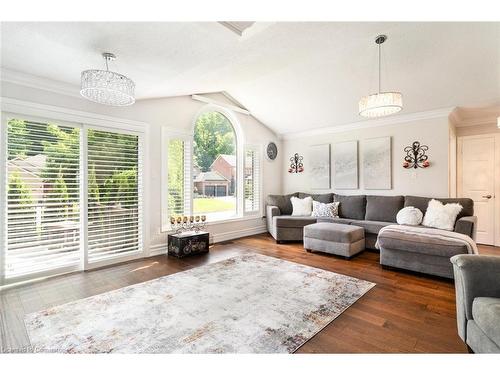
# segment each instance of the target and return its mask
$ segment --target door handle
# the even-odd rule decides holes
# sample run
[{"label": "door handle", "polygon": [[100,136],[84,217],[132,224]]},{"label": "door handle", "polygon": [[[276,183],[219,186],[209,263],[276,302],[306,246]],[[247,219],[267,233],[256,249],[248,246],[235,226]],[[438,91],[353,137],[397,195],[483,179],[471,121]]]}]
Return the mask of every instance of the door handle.
[{"label": "door handle", "polygon": [[492,195],[488,194],[489,195],[482,196],[482,198],[491,199],[492,197]]}]

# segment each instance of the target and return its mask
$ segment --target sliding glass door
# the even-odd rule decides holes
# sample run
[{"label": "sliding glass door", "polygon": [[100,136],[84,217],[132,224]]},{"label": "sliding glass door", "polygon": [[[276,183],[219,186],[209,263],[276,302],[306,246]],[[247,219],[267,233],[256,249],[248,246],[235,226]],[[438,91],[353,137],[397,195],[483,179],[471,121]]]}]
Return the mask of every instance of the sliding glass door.
[{"label": "sliding glass door", "polygon": [[80,217],[80,129],[51,123],[28,121],[20,119],[9,119],[7,126],[7,202],[5,272],[5,277],[10,278],[78,264],[80,257],[80,234],[81,230]]},{"label": "sliding glass door", "polygon": [[140,210],[141,204],[139,186],[140,186],[139,139],[138,135],[122,134],[114,132],[92,130],[88,130],[87,136],[88,152],[88,238],[88,259],[90,263],[122,254],[140,251],[141,247],[141,225]]},{"label": "sliding glass door", "polygon": [[14,116],[9,118],[2,124],[6,154],[2,156],[5,174],[2,206],[6,208],[2,213],[2,223],[3,243],[1,257],[2,272],[5,283],[73,269],[85,269],[106,262],[120,261],[124,257],[142,253],[142,182],[141,135],[125,131],[99,128],[78,124],[62,124],[56,121],[33,121]]}]

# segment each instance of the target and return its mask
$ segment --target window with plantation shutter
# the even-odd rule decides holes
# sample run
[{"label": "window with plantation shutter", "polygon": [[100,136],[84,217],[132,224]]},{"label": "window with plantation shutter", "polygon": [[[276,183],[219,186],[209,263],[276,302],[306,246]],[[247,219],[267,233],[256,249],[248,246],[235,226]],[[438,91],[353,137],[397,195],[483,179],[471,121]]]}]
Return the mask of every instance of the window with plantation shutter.
[{"label": "window with plantation shutter", "polygon": [[260,159],[258,149],[258,147],[248,146],[245,148],[244,163],[244,193],[245,199],[244,206],[245,212],[255,212],[260,211]]},{"label": "window with plantation shutter", "polygon": [[190,200],[191,198],[189,190],[190,186],[190,173],[191,147],[190,142],[180,139],[168,139],[167,164],[167,178],[168,190],[167,188],[168,200],[167,204],[168,210],[168,216],[181,216],[190,214]]},{"label": "window with plantation shutter", "polygon": [[142,140],[143,132],[99,128],[83,124],[71,124],[48,120],[29,120],[20,115],[4,114],[0,130],[2,151],[0,157],[2,168],[0,189],[1,193],[0,227],[0,283],[11,283],[36,277],[89,268],[118,261],[121,256],[137,256],[143,251],[142,236]]},{"label": "window with plantation shutter", "polygon": [[6,237],[5,268],[4,272],[6,279],[78,264],[80,255],[80,129],[55,123],[36,122],[13,118],[7,121],[7,164]]},{"label": "window with plantation shutter", "polygon": [[87,133],[87,192],[88,211],[87,222],[88,227],[87,234],[88,262],[93,262],[113,256],[142,250],[141,191],[142,166],[140,160],[139,135],[134,135],[114,132],[89,129]]}]

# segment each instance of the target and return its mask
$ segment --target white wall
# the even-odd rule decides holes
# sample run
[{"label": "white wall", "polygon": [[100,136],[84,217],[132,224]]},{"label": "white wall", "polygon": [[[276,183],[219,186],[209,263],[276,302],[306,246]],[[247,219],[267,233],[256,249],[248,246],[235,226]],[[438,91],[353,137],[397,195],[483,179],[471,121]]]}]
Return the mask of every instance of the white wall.
[{"label": "white wall", "polygon": [[[1,89],[1,96],[31,102],[115,117],[130,120],[140,121],[149,124],[149,136],[147,150],[149,174],[149,234],[149,246],[152,252],[166,249],[167,233],[161,231],[161,146],[161,127],[167,127],[186,134],[190,132],[197,113],[207,104],[194,100],[189,96],[155,99],[139,100],[133,106],[120,108],[98,105],[75,96],[63,95],[48,91],[19,85],[12,83],[2,82]],[[278,193],[282,190],[281,181],[281,156],[273,162],[268,161],[264,155],[265,146],[270,140],[279,143],[277,136],[263,124],[251,116],[235,112],[234,114],[240,123],[245,143],[260,144],[262,149],[263,197],[272,193]],[[209,230],[215,241],[219,241],[264,231],[264,220],[258,219],[221,223],[210,226]],[[221,102],[228,102],[224,95],[210,95]]]},{"label": "white wall", "polygon": [[448,183],[449,189],[449,197],[457,197],[457,141],[456,128],[455,124],[451,121],[449,121],[449,145],[448,149],[449,153],[449,166],[448,171],[449,179]]},{"label": "white wall", "polygon": [[[330,191],[334,191],[340,194],[402,195],[416,195],[440,197],[447,197],[449,193],[448,184],[449,175],[448,171],[449,157],[449,124],[447,116],[443,117],[417,120],[382,126],[371,127],[339,133],[326,133],[283,140],[283,171],[287,170],[289,163],[289,159],[294,153],[298,153],[304,157],[304,172],[297,174],[283,173],[283,193],[291,193],[296,191],[313,192],[310,188],[310,177],[308,173],[309,160],[307,160],[308,150],[310,145],[331,143],[333,149],[336,143],[345,141],[358,140],[358,154],[359,190],[337,190],[333,187]],[[392,136],[392,190],[364,190],[362,163],[363,146],[363,139]],[[408,170],[402,167],[403,159],[406,154],[403,151],[404,147],[411,145],[414,140],[429,146],[428,154],[431,165],[428,169]]]}]

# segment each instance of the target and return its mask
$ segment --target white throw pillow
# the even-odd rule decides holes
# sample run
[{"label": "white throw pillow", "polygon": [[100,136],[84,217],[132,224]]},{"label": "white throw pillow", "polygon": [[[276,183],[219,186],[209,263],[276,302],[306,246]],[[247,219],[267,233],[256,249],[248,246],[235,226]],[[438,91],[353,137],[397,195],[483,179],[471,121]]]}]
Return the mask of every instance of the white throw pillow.
[{"label": "white throw pillow", "polygon": [[313,207],[312,216],[315,217],[338,217],[338,207],[340,202],[324,203],[316,201],[313,200]]},{"label": "white throw pillow", "polygon": [[422,223],[423,215],[422,211],[419,209],[412,206],[407,206],[409,207],[405,207],[398,212],[396,218],[397,223],[401,225],[418,225]]},{"label": "white throw pillow", "polygon": [[313,201],[312,197],[307,197],[302,199],[295,197],[291,197],[291,201],[293,208],[292,216],[311,216],[312,210],[312,203]]},{"label": "white throw pillow", "polygon": [[452,203],[444,204],[437,200],[433,199],[429,202],[427,210],[423,219],[423,225],[426,226],[441,229],[449,230],[453,230],[456,219],[463,207],[457,203]]}]

